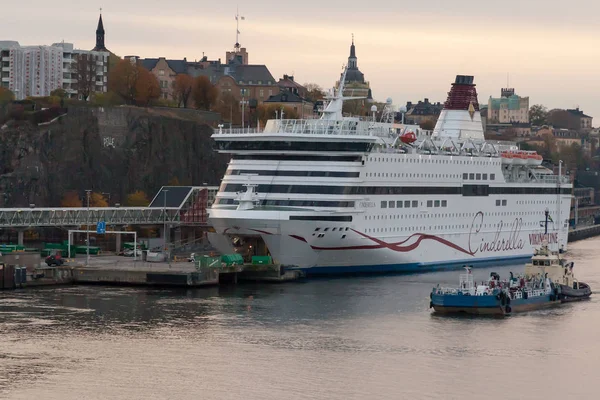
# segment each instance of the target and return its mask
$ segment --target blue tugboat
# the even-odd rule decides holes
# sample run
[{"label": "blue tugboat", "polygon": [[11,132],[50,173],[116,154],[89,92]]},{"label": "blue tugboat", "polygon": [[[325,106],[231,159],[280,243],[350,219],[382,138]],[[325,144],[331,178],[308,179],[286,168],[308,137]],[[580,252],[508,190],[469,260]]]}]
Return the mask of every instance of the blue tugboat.
[{"label": "blue tugboat", "polygon": [[[438,286],[434,288],[430,294],[430,307],[438,313],[459,313],[497,315],[508,315],[514,312],[530,311],[554,306],[566,302],[576,301],[588,299],[592,292],[588,285],[575,279],[573,273],[574,263],[565,261],[562,251],[550,251],[548,244],[545,240],[540,249],[536,250],[530,263],[526,263],[524,274],[516,278],[511,271],[509,281],[501,281],[498,274],[492,272],[488,281],[476,286],[470,267],[465,267],[467,273],[460,275],[459,288],[445,288]],[[548,213],[546,209],[546,232],[548,223]]]},{"label": "blue tugboat", "polygon": [[465,267],[466,273],[460,275],[459,288],[452,288],[434,287],[430,295],[430,307],[438,313],[462,313],[486,315],[508,315],[513,313],[541,309],[561,304],[560,288],[552,283],[548,276],[522,277],[515,278],[512,273],[509,281],[501,281],[498,273],[492,272],[488,281],[476,286],[470,267]]}]

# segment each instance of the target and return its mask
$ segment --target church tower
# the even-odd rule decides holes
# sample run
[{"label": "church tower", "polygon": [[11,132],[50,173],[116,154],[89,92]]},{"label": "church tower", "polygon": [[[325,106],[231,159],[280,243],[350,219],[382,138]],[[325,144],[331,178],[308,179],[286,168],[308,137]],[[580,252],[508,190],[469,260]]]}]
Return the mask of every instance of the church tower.
[{"label": "church tower", "polygon": [[105,31],[103,25],[102,14],[100,14],[100,15],[96,32],[96,45],[92,51],[108,51],[105,46]]}]

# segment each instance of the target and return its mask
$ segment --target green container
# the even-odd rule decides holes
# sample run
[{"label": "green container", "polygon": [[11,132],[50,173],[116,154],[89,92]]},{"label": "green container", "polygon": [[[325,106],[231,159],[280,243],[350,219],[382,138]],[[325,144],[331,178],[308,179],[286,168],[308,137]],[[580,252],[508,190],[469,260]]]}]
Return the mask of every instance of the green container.
[{"label": "green container", "polygon": [[245,264],[244,263],[243,257],[239,254],[235,253],[234,254],[230,254],[224,255],[221,256],[221,262],[225,263],[228,266],[241,265]]},{"label": "green container", "polygon": [[198,260],[198,264],[200,268],[217,268],[221,266],[221,258],[219,257],[213,257],[203,256]]},{"label": "green container", "polygon": [[252,256],[252,264],[255,265],[268,265],[272,264],[272,258],[269,256]]},{"label": "green container", "polygon": [[[129,249],[133,250],[135,245],[134,242],[127,242],[123,243],[123,248],[125,249]],[[146,243],[137,243],[137,247],[142,250],[147,250],[147,247]]]},{"label": "green container", "polygon": [[[75,249],[75,253],[78,254],[87,254],[87,247],[85,246],[76,246]],[[100,252],[100,247],[90,246],[89,249],[89,254],[94,255],[98,255]]]}]

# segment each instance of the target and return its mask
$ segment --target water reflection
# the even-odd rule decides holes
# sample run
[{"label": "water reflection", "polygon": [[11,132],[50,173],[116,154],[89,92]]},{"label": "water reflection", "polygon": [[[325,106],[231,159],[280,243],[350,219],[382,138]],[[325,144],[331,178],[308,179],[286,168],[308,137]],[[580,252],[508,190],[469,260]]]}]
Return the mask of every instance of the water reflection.
[{"label": "water reflection", "polygon": [[[598,302],[595,296],[592,301],[500,319],[438,317],[429,313],[429,290],[436,284],[456,284],[459,272],[451,271],[429,274],[318,280],[287,284],[262,284],[183,290],[89,287],[69,287],[0,293],[0,397],[15,398],[73,399],[86,398],[142,399],[151,398],[198,399],[245,398],[275,399],[452,398],[464,397],[464,386],[457,384],[468,376],[470,390],[484,393],[490,381],[509,382],[515,393],[527,393],[529,398],[593,394],[595,360],[599,354],[595,337],[600,327]],[[596,251],[600,238],[574,244],[570,256],[576,263],[576,275],[596,288],[600,287]],[[502,276],[523,271],[522,265],[495,268]],[[476,281],[486,279],[492,269],[474,270]],[[556,388],[555,381],[571,381],[570,388]]]}]

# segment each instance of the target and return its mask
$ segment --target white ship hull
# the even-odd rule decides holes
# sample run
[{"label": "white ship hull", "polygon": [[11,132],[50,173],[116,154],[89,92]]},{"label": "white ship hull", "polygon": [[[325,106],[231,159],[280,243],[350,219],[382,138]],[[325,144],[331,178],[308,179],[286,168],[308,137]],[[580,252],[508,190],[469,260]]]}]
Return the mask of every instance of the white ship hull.
[{"label": "white ship hull", "polygon": [[[290,221],[289,216],[299,212],[264,211],[254,210],[242,212],[232,209],[212,209],[210,220],[216,231],[215,235],[250,237],[260,237],[266,245],[275,262],[287,267],[305,270],[309,275],[366,272],[413,272],[473,265],[509,263],[529,258],[545,238],[553,248],[567,247],[567,229],[564,220],[560,232],[552,231],[546,236],[540,222],[544,219],[539,203],[545,203],[551,206],[556,202],[556,196],[546,196],[522,207],[508,208],[511,212],[500,213],[495,210],[490,211],[474,204],[472,209],[464,199],[456,209],[448,208],[438,213],[422,210],[403,212],[399,209],[390,209],[383,215],[385,223],[371,223],[360,214],[353,214],[354,222]],[[570,202],[569,196],[563,196],[563,215],[568,215]],[[218,243],[217,248],[226,254],[231,249],[219,248]],[[305,211],[301,215],[311,215]],[[448,217],[435,217],[441,214]],[[494,205],[494,199],[488,201]]]}]

